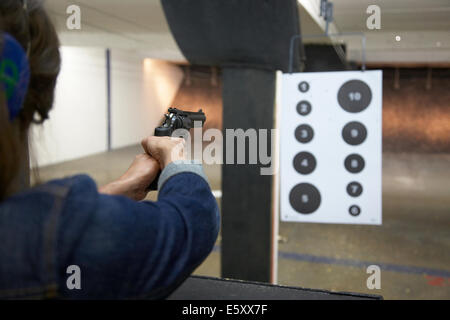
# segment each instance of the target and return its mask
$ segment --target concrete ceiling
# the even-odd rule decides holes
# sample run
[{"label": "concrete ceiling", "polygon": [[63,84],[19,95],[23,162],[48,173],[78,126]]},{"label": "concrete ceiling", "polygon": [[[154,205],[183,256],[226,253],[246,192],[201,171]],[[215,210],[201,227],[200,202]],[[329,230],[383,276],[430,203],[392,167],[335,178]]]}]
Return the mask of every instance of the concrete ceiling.
[{"label": "concrete ceiling", "polygon": [[450,11],[450,0],[335,0],[335,18],[337,27],[342,31],[361,31],[366,29],[366,17],[367,19],[366,8],[370,5],[378,5],[381,10],[382,23],[381,28],[382,31],[395,31],[393,32],[420,30],[421,31],[450,31],[450,21],[449,17]]},{"label": "concrete ceiling", "polygon": [[[330,32],[364,32],[367,37],[367,59],[373,62],[407,61],[416,62],[450,62],[450,0],[334,0],[335,14],[335,21],[330,28]],[[46,5],[57,27],[63,45],[82,46],[98,46],[114,48],[126,48],[135,50],[145,57],[181,62],[186,61],[171,34],[159,0],[47,0]],[[298,0],[303,34],[323,33],[324,23],[318,12],[320,0]],[[66,26],[66,8],[72,4],[80,5],[82,16],[82,30],[68,30]],[[372,4],[380,5],[381,11],[381,30],[372,31],[367,29],[366,24],[367,17],[366,8]],[[349,59],[359,60],[361,55],[360,38],[343,37],[338,40],[348,43]],[[399,42],[394,40],[396,35],[400,35],[402,40]]]},{"label": "concrete ceiling", "polygon": [[[159,0],[46,0],[46,6],[57,28],[62,44],[70,46],[95,46],[132,49],[147,57],[179,62],[186,61],[172,36]],[[82,30],[68,30],[66,26],[67,15],[66,10],[68,6],[74,4],[79,5],[81,9]]]},{"label": "concrete ceiling", "polygon": [[[367,59],[371,62],[424,62],[434,63],[445,62],[450,63],[450,0],[334,0],[335,12],[335,27],[342,32],[365,32],[367,39]],[[378,5],[381,10],[381,30],[368,30],[366,26],[367,15],[366,11],[367,7],[373,4]],[[350,59],[359,60],[361,47],[359,40],[347,38]],[[395,36],[400,36],[401,41],[396,41]]]}]

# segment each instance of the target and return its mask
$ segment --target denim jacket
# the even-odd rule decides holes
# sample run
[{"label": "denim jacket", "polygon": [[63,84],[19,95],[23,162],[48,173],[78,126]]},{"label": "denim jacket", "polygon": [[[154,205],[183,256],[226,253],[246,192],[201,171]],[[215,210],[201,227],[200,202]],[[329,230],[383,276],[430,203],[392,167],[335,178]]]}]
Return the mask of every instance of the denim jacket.
[{"label": "denim jacket", "polygon": [[[142,298],[159,299],[167,296],[190,275],[212,250],[219,231],[219,218],[218,208],[200,165],[193,164],[173,163],[164,169],[159,180],[159,193],[157,202],[137,202],[122,196],[111,196],[98,193],[96,184],[92,179],[84,175],[49,182],[11,197],[0,204],[0,299],[31,299],[48,298],[71,299],[137,299]],[[80,289],[68,285],[75,273],[74,268],[78,268]]]}]

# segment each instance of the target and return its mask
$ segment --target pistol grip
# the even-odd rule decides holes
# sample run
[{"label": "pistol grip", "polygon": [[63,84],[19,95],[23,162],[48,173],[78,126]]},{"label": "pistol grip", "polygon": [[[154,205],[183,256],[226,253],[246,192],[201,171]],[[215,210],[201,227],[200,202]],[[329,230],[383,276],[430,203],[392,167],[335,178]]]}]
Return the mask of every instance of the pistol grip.
[{"label": "pistol grip", "polygon": [[158,184],[159,178],[161,174],[161,171],[160,171],[155,179],[148,188],[148,191],[154,191],[158,190]]}]

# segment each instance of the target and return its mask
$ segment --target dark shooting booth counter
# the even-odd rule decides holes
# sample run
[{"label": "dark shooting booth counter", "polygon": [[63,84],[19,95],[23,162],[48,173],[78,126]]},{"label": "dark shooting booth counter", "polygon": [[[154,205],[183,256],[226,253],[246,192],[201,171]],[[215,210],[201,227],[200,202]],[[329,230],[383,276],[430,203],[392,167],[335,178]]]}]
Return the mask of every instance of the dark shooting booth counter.
[{"label": "dark shooting booth counter", "polygon": [[192,276],[185,281],[177,290],[168,297],[168,300],[382,300],[382,296],[342,292],[333,292],[322,290],[317,290],[294,287],[282,286],[253,282],[225,279],[196,276]]}]

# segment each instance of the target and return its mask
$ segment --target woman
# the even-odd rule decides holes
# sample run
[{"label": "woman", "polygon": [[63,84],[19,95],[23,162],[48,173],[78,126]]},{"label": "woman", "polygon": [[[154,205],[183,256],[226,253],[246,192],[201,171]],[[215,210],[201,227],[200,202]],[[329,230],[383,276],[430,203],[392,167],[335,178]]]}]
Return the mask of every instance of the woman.
[{"label": "woman", "polygon": [[[31,124],[45,121],[52,106],[56,81],[60,66],[59,43],[55,30],[42,6],[42,0],[1,0],[0,5],[0,61],[4,67],[7,61],[16,59],[20,51],[24,58],[17,62],[24,80],[15,82],[14,88],[5,68],[0,69],[0,298],[79,298],[83,299],[102,298],[163,298],[173,291],[209,254],[217,237],[219,225],[218,207],[206,180],[201,166],[185,161],[183,140],[177,139],[152,137],[142,140],[144,153],[137,156],[128,171],[119,179],[99,189],[90,177],[82,175],[50,182],[28,190],[17,190],[16,183],[24,156],[20,151],[25,141]],[[158,202],[138,202],[146,197],[146,190],[162,168],[159,184]],[[77,271],[80,279],[70,277]]]}]

